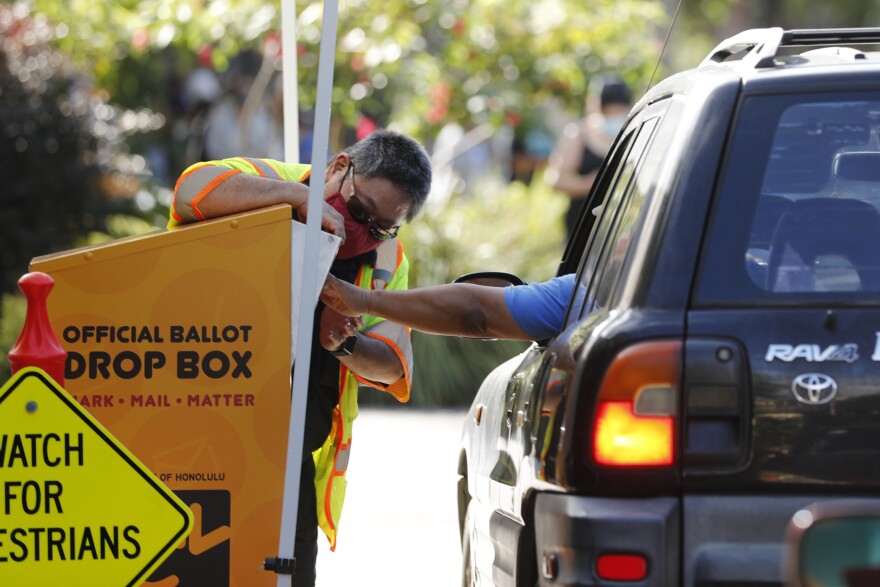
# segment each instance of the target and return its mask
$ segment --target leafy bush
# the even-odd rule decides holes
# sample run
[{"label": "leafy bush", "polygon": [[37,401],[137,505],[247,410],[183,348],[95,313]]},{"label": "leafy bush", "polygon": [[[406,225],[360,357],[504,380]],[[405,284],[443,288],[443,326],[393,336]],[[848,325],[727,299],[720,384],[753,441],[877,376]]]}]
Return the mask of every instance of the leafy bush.
[{"label": "leafy bush", "polygon": [[140,214],[132,198],[141,188],[136,174],[145,168],[144,158],[128,154],[125,138],[160,123],[148,113],[135,113],[111,107],[83,76],[70,65],[68,59],[50,46],[59,31],[40,16],[32,17],[25,2],[0,6],[0,185],[4,186],[0,194],[0,293],[17,292],[17,280],[27,269],[30,259],[35,256],[67,249],[94,231],[109,232],[105,220],[112,213]]},{"label": "leafy bush", "polygon": [[26,303],[23,295],[8,294],[0,296],[0,315],[2,319],[0,323],[0,384],[5,383],[9,378],[11,374],[7,353],[17,340],[24,322],[26,310]]},{"label": "leafy bush", "polygon": [[[16,284],[33,257],[149,230],[153,225],[140,218],[148,213],[137,206],[135,196],[149,195],[139,177],[146,172],[144,158],[129,153],[125,139],[154,128],[162,122],[149,111],[132,112],[109,105],[104,96],[51,45],[63,28],[50,25],[43,16],[32,15],[28,3],[0,4],[0,186],[0,306],[0,382],[10,377],[7,353],[20,333],[27,305]],[[156,198],[151,196],[147,200],[155,206]]]}]

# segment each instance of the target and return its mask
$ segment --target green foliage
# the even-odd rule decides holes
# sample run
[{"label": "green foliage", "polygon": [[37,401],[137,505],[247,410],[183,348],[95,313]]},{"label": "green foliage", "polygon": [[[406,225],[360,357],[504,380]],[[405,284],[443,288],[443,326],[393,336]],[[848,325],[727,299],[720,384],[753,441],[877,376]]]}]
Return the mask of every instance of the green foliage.
[{"label": "green foliage", "polygon": [[14,345],[21,331],[25,318],[27,308],[26,301],[23,295],[8,294],[0,296],[0,333],[0,385],[6,382],[11,375],[10,367],[7,354],[9,349]]},{"label": "green foliage", "polygon": [[816,2],[812,0],[776,0],[761,2],[746,0],[700,0],[683,2],[680,15],[673,32],[665,61],[669,70],[676,71],[696,66],[711,49],[724,39],[744,30],[752,28],[780,27],[784,29],[813,28],[841,28],[874,27],[880,18],[880,6],[872,2]]},{"label": "green foliage", "polygon": [[16,285],[32,257],[69,248],[91,232],[107,232],[105,217],[112,213],[138,214],[133,201],[125,197],[137,192],[136,170],[144,168],[144,160],[128,155],[124,138],[153,123],[148,116],[142,121],[137,114],[112,107],[93,90],[88,79],[76,71],[65,57],[49,44],[57,30],[48,25],[43,17],[32,18],[22,4],[0,6],[0,176],[2,211],[0,218],[0,293],[17,292]]},{"label": "green foliage", "polygon": [[[661,3],[641,0],[626,2],[603,0],[587,4],[567,0],[525,1],[500,3],[494,0],[474,0],[446,3],[417,2],[386,5],[385,13],[377,16],[374,10],[363,10],[365,3],[348,2],[339,26],[341,40],[336,62],[337,87],[349,89],[349,97],[364,96],[351,105],[364,112],[378,111],[408,133],[421,138],[430,137],[447,121],[500,124],[511,112],[527,113],[554,95],[576,111],[580,109],[589,74],[614,67],[635,79],[645,76],[645,57],[653,52],[648,33],[653,22],[660,22],[665,18]],[[309,87],[315,70],[306,66],[301,69],[304,86]]]},{"label": "green foliage", "polygon": [[[576,0],[518,0],[502,3],[497,0],[456,0],[452,2],[427,2],[423,0],[389,0],[380,4],[363,0],[340,1],[333,101],[334,114],[352,127],[362,112],[425,141],[448,121],[500,124],[511,111],[527,113],[554,95],[578,113],[590,75],[611,68],[624,74],[630,82],[646,79],[656,59],[653,28],[666,22],[663,0],[596,0],[587,4]],[[36,8],[53,22],[63,23],[58,46],[91,67],[102,86],[119,92],[138,83],[131,71],[149,67],[136,64],[173,47],[192,55],[205,45],[213,45],[215,66],[222,72],[233,55],[244,49],[262,49],[267,34],[280,32],[281,5],[261,0],[151,0],[96,3],[86,0],[38,0]],[[300,104],[304,109],[314,105],[323,2],[313,1],[296,5]],[[149,83],[143,90],[150,95]]]}]

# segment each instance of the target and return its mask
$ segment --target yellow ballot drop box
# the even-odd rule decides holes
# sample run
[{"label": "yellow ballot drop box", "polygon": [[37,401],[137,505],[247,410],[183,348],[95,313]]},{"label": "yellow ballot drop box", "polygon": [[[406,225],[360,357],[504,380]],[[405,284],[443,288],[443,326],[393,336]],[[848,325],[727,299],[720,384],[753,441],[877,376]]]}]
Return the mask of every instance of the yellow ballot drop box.
[{"label": "yellow ballot drop box", "polygon": [[[276,575],[257,570],[265,557],[278,554],[288,427],[291,403],[290,374],[296,298],[302,247],[291,242],[303,237],[305,226],[292,220],[289,206],[274,207],[33,259],[30,270],[51,274],[56,284],[48,300],[49,317],[55,332],[68,352],[65,389],[163,482],[193,511],[194,525],[188,539],[148,579],[145,585],[222,586],[275,585]],[[322,284],[340,239],[321,232],[318,288]]]}]

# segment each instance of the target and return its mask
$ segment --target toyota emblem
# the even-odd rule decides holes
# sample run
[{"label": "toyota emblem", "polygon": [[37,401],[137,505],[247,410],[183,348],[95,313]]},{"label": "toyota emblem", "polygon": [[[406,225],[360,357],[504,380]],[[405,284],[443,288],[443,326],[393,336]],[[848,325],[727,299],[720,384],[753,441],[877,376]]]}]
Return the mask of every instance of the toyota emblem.
[{"label": "toyota emblem", "polygon": [[809,405],[821,405],[830,402],[835,398],[838,388],[836,381],[829,376],[818,373],[805,373],[794,378],[791,388],[794,396],[799,402]]}]

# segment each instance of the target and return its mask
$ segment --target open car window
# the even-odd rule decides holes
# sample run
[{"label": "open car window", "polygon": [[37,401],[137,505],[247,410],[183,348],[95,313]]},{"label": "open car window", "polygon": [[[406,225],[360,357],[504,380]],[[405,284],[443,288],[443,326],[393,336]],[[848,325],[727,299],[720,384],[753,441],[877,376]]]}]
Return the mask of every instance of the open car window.
[{"label": "open car window", "polygon": [[641,217],[640,213],[646,198],[646,189],[640,189],[641,182],[637,181],[647,149],[658,125],[659,118],[653,117],[641,123],[629,133],[611,159],[606,175],[608,181],[601,187],[606,194],[582,259],[575,292],[569,311],[566,324],[579,320],[599,308],[610,307],[628,253],[635,244],[638,225]]}]

